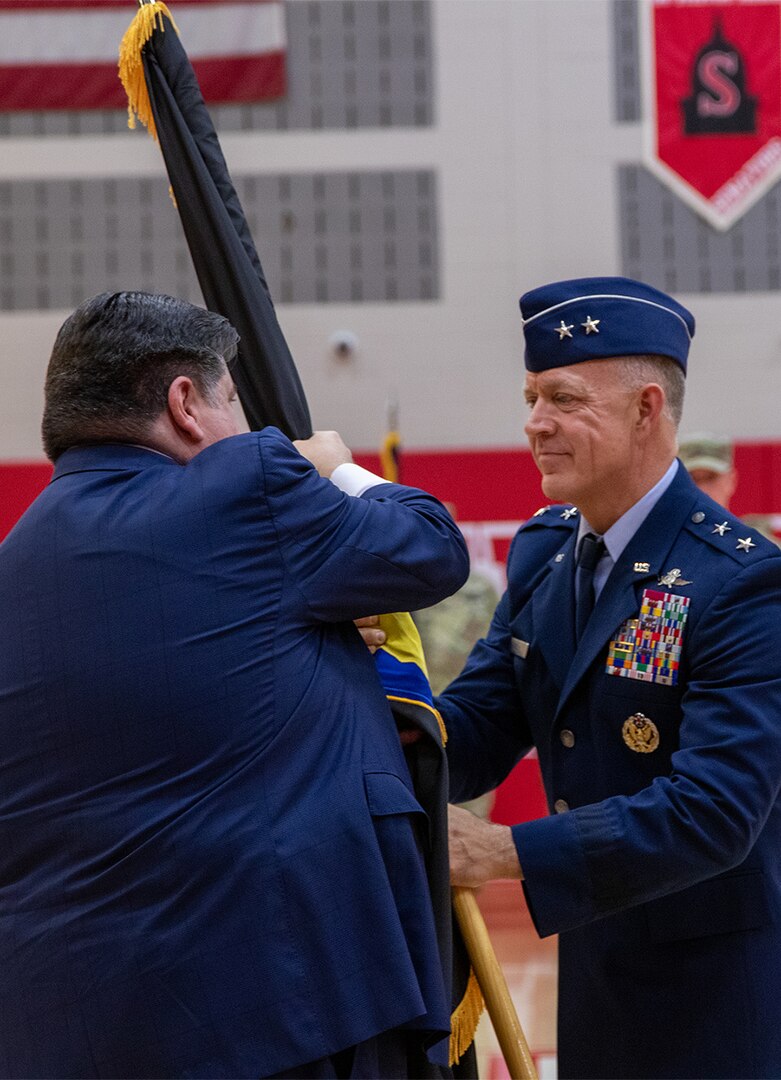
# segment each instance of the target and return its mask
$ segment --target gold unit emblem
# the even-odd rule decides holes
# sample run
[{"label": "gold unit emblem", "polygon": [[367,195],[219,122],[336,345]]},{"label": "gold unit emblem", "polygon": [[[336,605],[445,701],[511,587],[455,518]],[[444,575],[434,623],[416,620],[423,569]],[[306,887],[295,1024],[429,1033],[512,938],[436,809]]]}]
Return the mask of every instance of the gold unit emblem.
[{"label": "gold unit emblem", "polygon": [[629,717],[624,723],[622,729],[622,735],[624,743],[633,751],[639,753],[651,753],[659,747],[660,737],[658,729],[654,722],[643,714],[639,712]]}]

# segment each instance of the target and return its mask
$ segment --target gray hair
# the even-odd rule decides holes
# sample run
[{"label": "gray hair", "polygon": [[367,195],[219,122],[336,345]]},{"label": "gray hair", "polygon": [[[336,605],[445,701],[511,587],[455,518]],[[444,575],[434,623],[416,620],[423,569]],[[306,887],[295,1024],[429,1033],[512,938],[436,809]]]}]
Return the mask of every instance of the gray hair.
[{"label": "gray hair", "polygon": [[682,416],[685,388],[685,378],[683,370],[677,362],[671,358],[657,355],[639,355],[616,358],[612,363],[618,363],[621,381],[627,390],[638,390],[648,383],[655,383],[661,386],[665,394],[665,405],[663,413],[677,431]]}]

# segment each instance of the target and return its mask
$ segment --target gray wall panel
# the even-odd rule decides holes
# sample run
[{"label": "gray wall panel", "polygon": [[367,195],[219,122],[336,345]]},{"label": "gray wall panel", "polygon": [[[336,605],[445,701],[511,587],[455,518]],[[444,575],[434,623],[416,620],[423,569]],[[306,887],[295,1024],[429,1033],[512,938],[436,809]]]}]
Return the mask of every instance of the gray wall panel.
[{"label": "gray wall panel", "polygon": [[615,118],[616,122],[636,122],[642,118],[642,109],[640,79],[639,38],[639,17],[637,0],[613,0],[612,8],[613,36],[614,100]]},{"label": "gray wall panel", "polygon": [[722,234],[714,229],[641,165],[623,165],[618,168],[618,212],[620,225],[622,274],[650,282],[671,291],[716,293],[773,291],[781,288],[781,185],[776,185],[730,229]]},{"label": "gray wall panel", "polygon": [[[437,299],[439,292],[436,177],[432,172],[403,170],[387,172],[324,173],[233,177],[275,298],[285,303],[415,300]],[[201,299],[177,214],[162,178],[129,178],[0,183],[0,307],[4,310],[66,308],[99,291],[134,288],[171,293],[197,301]]]}]

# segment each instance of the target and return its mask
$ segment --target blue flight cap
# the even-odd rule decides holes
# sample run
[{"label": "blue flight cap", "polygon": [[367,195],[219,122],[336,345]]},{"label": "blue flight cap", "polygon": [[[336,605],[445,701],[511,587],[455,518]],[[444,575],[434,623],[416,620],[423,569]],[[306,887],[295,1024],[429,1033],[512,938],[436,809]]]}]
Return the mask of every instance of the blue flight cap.
[{"label": "blue flight cap", "polygon": [[525,340],[525,364],[529,371],[536,372],[595,359],[647,354],[670,357],[678,363],[685,374],[689,346],[695,331],[694,317],[688,310],[668,295],[644,283],[622,277],[598,277],[560,281],[526,292],[520,300]]}]

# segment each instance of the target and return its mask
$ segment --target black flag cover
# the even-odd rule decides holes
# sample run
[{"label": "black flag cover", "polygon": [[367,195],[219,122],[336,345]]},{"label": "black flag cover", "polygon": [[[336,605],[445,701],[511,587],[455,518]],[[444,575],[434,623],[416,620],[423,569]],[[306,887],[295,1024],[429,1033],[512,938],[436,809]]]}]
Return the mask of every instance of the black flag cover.
[{"label": "black flag cover", "polygon": [[[159,142],[184,232],[207,307],[227,318],[241,335],[238,359],[232,371],[250,428],[255,431],[271,423],[292,438],[305,438],[312,434],[309,411],[301,382],[277,318],[263,270],[193,69],[165,3],[140,1],[141,6],[120,47],[120,76],[128,95],[131,127],[136,114]],[[437,935],[447,985],[454,987],[450,1055],[455,1075],[465,1078],[477,1075],[473,1040],[483,1001],[460,936],[452,925],[447,848],[447,772],[443,740],[433,710],[391,697],[391,704],[400,728],[414,727],[425,736],[405,749],[418,799],[428,812],[430,840],[425,858],[437,925]],[[419,1061],[419,1078],[443,1076],[440,1067]]]},{"label": "black flag cover", "polygon": [[[147,5],[144,22],[154,27],[140,54],[151,110],[150,132],[156,132],[192,259],[207,308],[228,318],[240,335],[238,360],[232,371],[249,427],[254,430],[274,424],[291,438],[308,438],[312,433],[311,420],[302,385],[275,312],[265,276],[192,66],[164,5]],[[127,64],[139,63],[137,50],[134,57],[121,55],[120,71],[128,93],[133,73],[127,73]],[[146,122],[145,110],[138,108],[139,116]]]}]

